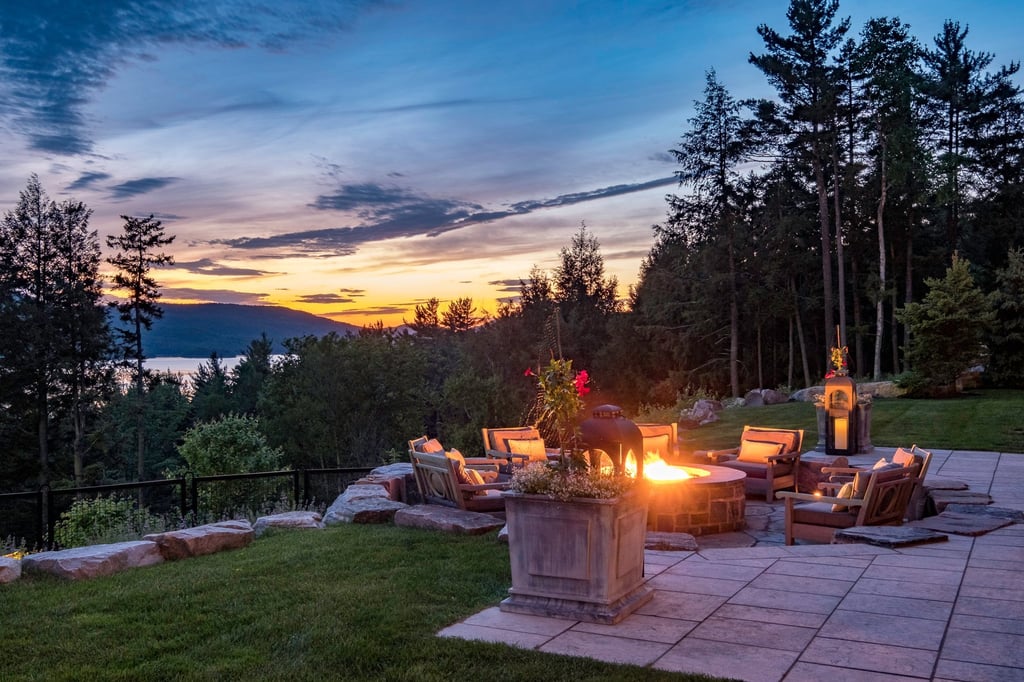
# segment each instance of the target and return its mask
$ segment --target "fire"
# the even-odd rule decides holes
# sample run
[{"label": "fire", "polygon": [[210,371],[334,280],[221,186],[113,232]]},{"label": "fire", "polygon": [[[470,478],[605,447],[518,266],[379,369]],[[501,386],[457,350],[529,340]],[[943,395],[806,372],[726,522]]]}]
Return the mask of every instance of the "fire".
[{"label": "fire", "polygon": [[[708,471],[695,468],[669,465],[657,453],[649,452],[645,454],[643,470],[644,479],[654,482],[671,482],[709,475]],[[627,457],[626,468],[627,474],[635,477],[636,473],[635,458],[631,454]]]}]

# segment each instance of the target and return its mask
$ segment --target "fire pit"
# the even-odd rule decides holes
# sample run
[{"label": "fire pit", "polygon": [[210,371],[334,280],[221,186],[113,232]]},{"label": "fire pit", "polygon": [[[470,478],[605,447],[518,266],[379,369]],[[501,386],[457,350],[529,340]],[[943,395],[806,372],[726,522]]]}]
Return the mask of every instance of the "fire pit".
[{"label": "fire pit", "polygon": [[644,469],[649,484],[648,529],[661,532],[681,532],[696,536],[742,530],[745,526],[745,505],[744,472],[723,467],[704,465],[700,467],[670,466],[662,462],[648,459]]}]

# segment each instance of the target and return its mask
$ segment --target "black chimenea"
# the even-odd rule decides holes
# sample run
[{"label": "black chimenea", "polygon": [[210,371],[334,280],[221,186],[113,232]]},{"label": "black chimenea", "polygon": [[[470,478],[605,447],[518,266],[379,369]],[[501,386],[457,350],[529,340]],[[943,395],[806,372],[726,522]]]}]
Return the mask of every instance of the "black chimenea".
[{"label": "black chimenea", "polygon": [[593,408],[592,417],[582,422],[580,429],[584,448],[590,451],[591,466],[596,466],[599,460],[592,450],[603,450],[613,461],[616,474],[624,473],[626,455],[629,451],[633,452],[637,467],[636,478],[641,479],[643,475],[644,446],[642,433],[634,422],[622,416],[621,407],[606,404]]}]

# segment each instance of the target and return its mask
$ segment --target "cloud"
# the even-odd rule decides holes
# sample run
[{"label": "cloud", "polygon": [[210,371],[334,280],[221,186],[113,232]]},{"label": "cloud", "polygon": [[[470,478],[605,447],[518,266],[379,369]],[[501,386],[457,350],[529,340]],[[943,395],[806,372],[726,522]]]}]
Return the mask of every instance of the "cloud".
[{"label": "cloud", "polygon": [[103,172],[86,172],[81,174],[78,178],[67,186],[65,190],[72,191],[89,188],[94,184],[108,179],[112,177],[110,174]]},{"label": "cloud", "polygon": [[507,217],[528,214],[542,209],[560,207],[643,191],[676,183],[674,176],[640,183],[614,185],[589,191],[560,195],[550,199],[529,200],[513,203],[507,209],[489,210],[480,205],[455,199],[427,197],[397,186],[386,187],[376,183],[345,184],[332,194],[318,196],[311,206],[321,210],[337,210],[355,213],[362,221],[361,225],[327,228],[293,232],[265,237],[244,237],[210,242],[240,249],[288,249],[308,254],[352,255],[360,244],[390,239],[423,235],[433,237],[454,230]]},{"label": "cloud", "polygon": [[322,293],[320,294],[313,294],[298,296],[297,300],[304,303],[323,304],[343,304],[356,302],[358,296],[347,296],[336,293]]},{"label": "cloud", "polygon": [[260,276],[274,273],[255,269],[226,266],[217,263],[210,258],[193,261],[175,261],[174,267],[183,269],[191,273],[215,276],[242,277]]},{"label": "cloud", "polygon": [[124,199],[153,191],[169,185],[179,180],[181,178],[169,177],[156,177],[152,178],[143,178],[124,182],[109,188],[111,198],[116,199]]},{"label": "cloud", "polygon": [[185,288],[161,287],[162,300],[171,300],[182,299],[192,301],[198,301],[206,303],[226,303],[255,305],[256,304],[266,304],[267,293],[254,293],[229,290],[207,290],[191,288]]},{"label": "cloud", "polygon": [[498,292],[506,292],[520,294],[523,281],[524,280],[516,279],[493,280],[486,283],[490,286],[495,287]]},{"label": "cloud", "polygon": [[0,41],[0,120],[8,120],[15,132],[27,138],[30,149],[56,154],[75,155],[91,152],[93,144],[85,111],[92,98],[128,63],[156,60],[153,50],[165,45],[202,45],[225,49],[251,47],[279,51],[293,44],[320,36],[330,36],[349,29],[354,19],[375,2],[308,3],[297,0],[226,0],[214,3],[207,0],[180,0],[172,3],[149,0],[98,0],[91,2],[61,3],[56,10],[52,3],[18,3],[16,10],[5,6]]},{"label": "cloud", "polygon": [[401,313],[408,313],[410,309],[406,306],[398,305],[382,305],[363,308],[352,308],[325,314],[329,315],[333,314],[340,315],[389,315]]}]

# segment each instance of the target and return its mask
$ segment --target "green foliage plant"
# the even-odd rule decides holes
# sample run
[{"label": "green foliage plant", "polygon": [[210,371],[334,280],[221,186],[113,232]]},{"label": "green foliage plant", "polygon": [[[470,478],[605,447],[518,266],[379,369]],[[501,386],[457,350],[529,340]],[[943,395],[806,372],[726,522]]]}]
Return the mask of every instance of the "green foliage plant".
[{"label": "green foliage plant", "polygon": [[147,509],[137,507],[132,499],[116,496],[89,498],[76,500],[69,509],[61,514],[54,527],[54,539],[60,547],[67,548],[140,539],[145,534],[165,531],[169,524],[161,517],[150,513]]},{"label": "green foliage plant", "polygon": [[1005,387],[1024,387],[1024,250],[1017,248],[1009,250],[1007,266],[996,273],[997,289],[991,293],[989,299],[995,318],[987,341],[991,357],[986,373],[995,385]]},{"label": "green foliage plant", "polygon": [[957,377],[972,364],[983,360],[984,352],[984,337],[993,319],[988,300],[976,285],[970,272],[968,262],[954,255],[951,266],[947,270],[944,278],[926,278],[929,290],[922,301],[907,304],[899,314],[899,318],[907,325],[911,339],[907,353],[914,377],[909,386],[919,394],[939,395],[954,392]]}]

